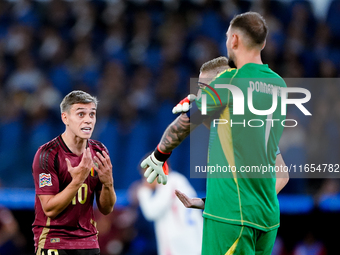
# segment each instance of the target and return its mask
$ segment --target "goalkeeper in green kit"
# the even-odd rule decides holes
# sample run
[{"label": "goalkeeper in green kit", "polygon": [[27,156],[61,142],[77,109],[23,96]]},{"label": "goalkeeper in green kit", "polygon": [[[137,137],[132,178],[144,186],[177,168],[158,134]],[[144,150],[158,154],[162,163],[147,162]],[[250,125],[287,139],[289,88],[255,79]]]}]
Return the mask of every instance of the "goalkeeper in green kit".
[{"label": "goalkeeper in green kit", "polygon": [[[286,184],[288,180],[288,173],[277,173],[273,171],[267,171],[263,174],[246,171],[253,168],[260,169],[264,166],[274,167],[277,156],[278,145],[283,129],[282,122],[286,116],[281,114],[281,102],[280,89],[286,86],[283,79],[262,62],[260,54],[265,45],[267,33],[267,26],[263,17],[254,11],[235,16],[231,22],[226,34],[227,38],[226,44],[228,52],[229,66],[237,68],[228,69],[205,83],[201,72],[199,82],[201,89],[190,111],[182,114],[166,129],[160,142],[155,151],[142,162],[142,168],[148,167],[145,172],[148,182],[153,182],[156,178],[159,183],[167,184],[167,177],[162,168],[163,164],[171,154],[171,151],[183,141],[195,127],[204,122],[210,122],[210,131],[208,157],[208,168],[215,166],[228,167],[235,170],[231,171],[209,174],[207,181],[207,196],[205,202],[203,215],[204,219],[202,255],[229,255],[234,254],[255,255],[270,255],[273,247],[279,225],[279,206],[277,198],[277,194]],[[273,110],[274,98],[278,106]],[[245,100],[240,100],[243,93]],[[252,95],[248,93],[251,87]],[[263,113],[269,109],[268,114]]]}]

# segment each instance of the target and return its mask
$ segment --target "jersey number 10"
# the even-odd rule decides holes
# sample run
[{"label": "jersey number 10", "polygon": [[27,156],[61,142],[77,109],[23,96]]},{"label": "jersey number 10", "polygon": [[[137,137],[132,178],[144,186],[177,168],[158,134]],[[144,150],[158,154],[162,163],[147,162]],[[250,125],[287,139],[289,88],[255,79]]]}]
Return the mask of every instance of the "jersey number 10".
[{"label": "jersey number 10", "polygon": [[84,182],[80,188],[79,188],[77,193],[72,200],[72,205],[76,205],[76,197],[78,197],[78,201],[80,204],[84,204],[85,203],[87,199],[88,189],[88,185],[85,183]]}]

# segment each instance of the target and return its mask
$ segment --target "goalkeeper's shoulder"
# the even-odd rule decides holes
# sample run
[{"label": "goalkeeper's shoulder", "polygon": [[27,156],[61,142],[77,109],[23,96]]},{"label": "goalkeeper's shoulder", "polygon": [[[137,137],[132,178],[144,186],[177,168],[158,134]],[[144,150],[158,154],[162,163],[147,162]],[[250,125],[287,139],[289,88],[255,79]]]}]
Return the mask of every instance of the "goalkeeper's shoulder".
[{"label": "goalkeeper's shoulder", "polygon": [[214,87],[214,84],[217,84],[221,82],[228,82],[236,75],[237,71],[237,69],[235,68],[229,68],[219,74],[211,81],[210,85],[213,87]]},{"label": "goalkeeper's shoulder", "polygon": [[237,69],[235,68],[230,68],[228,69],[227,69],[216,76],[216,78],[230,78],[232,77],[237,73]]}]

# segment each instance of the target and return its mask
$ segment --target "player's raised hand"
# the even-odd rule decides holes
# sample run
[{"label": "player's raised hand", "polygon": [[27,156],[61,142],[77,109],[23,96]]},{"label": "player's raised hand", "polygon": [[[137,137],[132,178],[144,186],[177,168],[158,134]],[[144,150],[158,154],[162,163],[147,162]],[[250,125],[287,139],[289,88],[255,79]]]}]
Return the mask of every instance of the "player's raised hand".
[{"label": "player's raised hand", "polygon": [[186,208],[204,209],[205,205],[205,204],[201,198],[190,198],[183,193],[178,190],[175,190],[175,193],[176,195]]},{"label": "player's raised hand", "polygon": [[160,152],[157,147],[156,150],[146,158],[142,161],[141,165],[142,169],[147,168],[145,172],[144,173],[144,177],[146,177],[148,183],[153,183],[156,178],[157,178],[158,183],[161,184],[161,183],[165,185],[167,182],[168,168],[166,163],[165,162],[170,155],[170,153],[166,154]]},{"label": "player's raised hand", "polygon": [[160,161],[155,158],[154,153],[152,153],[152,154],[142,161],[141,166],[143,168],[147,168],[145,172],[144,173],[144,177],[146,177],[148,183],[153,183],[158,176],[157,182],[165,185],[167,182],[167,177],[163,171],[163,166],[164,162]]},{"label": "player's raised hand", "polygon": [[196,99],[196,96],[194,94],[190,94],[182,100],[173,108],[172,113],[175,114],[179,113],[188,112],[191,107],[191,103]]},{"label": "player's raised hand", "polygon": [[104,151],[102,151],[102,155],[100,152],[97,152],[93,159],[94,159],[94,166],[93,166],[98,175],[99,179],[104,186],[112,186],[113,184],[112,168],[112,164],[109,155]]},{"label": "player's raised hand", "polygon": [[67,164],[68,170],[73,180],[77,181],[79,183],[83,183],[88,176],[90,172],[93,163],[92,160],[91,155],[90,148],[86,148],[84,152],[81,160],[78,166],[72,166],[70,160],[67,158],[65,158]]}]

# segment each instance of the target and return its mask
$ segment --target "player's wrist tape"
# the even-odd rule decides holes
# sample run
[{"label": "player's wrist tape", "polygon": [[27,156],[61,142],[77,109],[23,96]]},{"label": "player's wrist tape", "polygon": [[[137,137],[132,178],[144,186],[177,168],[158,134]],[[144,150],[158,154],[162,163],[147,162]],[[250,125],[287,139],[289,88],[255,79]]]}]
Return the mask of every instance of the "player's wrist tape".
[{"label": "player's wrist tape", "polygon": [[159,146],[157,146],[154,152],[154,155],[157,160],[164,162],[169,158],[172,152],[168,153],[161,152],[159,148]]}]

